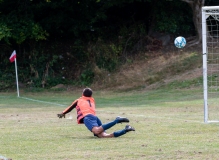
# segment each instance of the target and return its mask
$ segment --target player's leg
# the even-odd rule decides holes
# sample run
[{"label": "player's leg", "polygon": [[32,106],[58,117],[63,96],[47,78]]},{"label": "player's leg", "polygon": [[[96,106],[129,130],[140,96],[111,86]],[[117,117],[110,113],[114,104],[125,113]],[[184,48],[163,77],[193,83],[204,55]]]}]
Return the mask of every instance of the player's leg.
[{"label": "player's leg", "polygon": [[135,130],[132,126],[128,125],[126,125],[125,129],[117,131],[113,133],[114,137],[118,137],[123,135],[130,131],[135,131]]},{"label": "player's leg", "polygon": [[123,135],[130,131],[135,131],[135,129],[129,125],[126,125],[125,129],[114,132],[115,133],[108,134],[105,132],[99,133],[101,134],[96,134],[97,137],[102,138],[107,138],[118,137]]},{"label": "player's leg", "polygon": [[96,120],[97,126],[94,126],[92,129],[92,133],[93,131],[94,135],[100,137],[97,135],[103,134],[101,133],[105,133],[105,131],[103,127],[102,128],[102,123],[100,119],[97,117],[96,116]]},{"label": "player's leg", "polygon": [[113,138],[114,136],[114,134],[113,133],[109,134],[105,132],[100,133],[99,135],[95,135],[99,138]]},{"label": "player's leg", "polygon": [[[115,132],[111,134],[109,134],[105,133],[105,130],[110,128],[116,124],[119,123],[125,122],[129,122],[130,121],[126,118],[118,117],[113,121],[106,124],[102,125],[102,123],[98,117],[91,115],[87,115],[89,116],[84,117],[84,123],[87,128],[92,132],[94,133],[94,135],[99,137],[100,138],[118,137],[124,134],[129,131],[134,131],[134,128],[130,126],[128,124],[125,129]],[[127,127],[129,126],[129,128]]]},{"label": "player's leg", "polygon": [[[99,118],[97,116],[97,122],[99,126],[100,127],[94,127],[92,128],[92,132],[95,133],[96,136],[100,138],[107,138],[118,137],[123,135],[130,131],[135,131],[135,129],[129,125],[126,125],[125,129],[117,131],[113,133],[107,134],[109,133],[106,133],[101,122]],[[117,117],[116,119],[116,123],[121,123],[121,121],[125,122],[130,121],[126,118]],[[107,124],[113,123],[114,122],[111,122]]]},{"label": "player's leg", "polygon": [[115,120],[108,123],[102,125],[104,131],[105,130],[106,130],[110,128],[118,123],[127,122],[129,122],[129,119],[122,117],[117,117]]},{"label": "player's leg", "polygon": [[96,136],[102,133],[102,132],[106,132],[105,131],[102,126],[102,123],[99,118],[93,115],[86,115],[88,116],[84,117],[83,121],[85,125],[88,129],[89,130]]},{"label": "player's leg", "polygon": [[115,120],[108,123],[102,125],[102,124],[99,118],[97,116],[96,118],[98,125],[99,126],[96,126],[92,128],[92,132],[96,135],[98,135],[104,131],[110,128],[118,123],[126,122],[130,122],[129,121],[127,118],[121,117],[117,117]]}]

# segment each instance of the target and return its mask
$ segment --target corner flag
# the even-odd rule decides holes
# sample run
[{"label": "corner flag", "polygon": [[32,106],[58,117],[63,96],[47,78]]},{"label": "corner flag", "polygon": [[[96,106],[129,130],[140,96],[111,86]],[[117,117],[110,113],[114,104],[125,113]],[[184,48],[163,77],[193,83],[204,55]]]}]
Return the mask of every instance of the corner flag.
[{"label": "corner flag", "polygon": [[9,59],[11,61],[9,62],[14,62],[16,58],[16,51],[14,50]]},{"label": "corner flag", "polygon": [[16,56],[16,51],[14,50],[9,59],[11,63],[14,62],[15,62],[15,68],[16,74],[16,78],[17,90],[17,94],[19,98],[19,92],[18,79],[17,69]]}]

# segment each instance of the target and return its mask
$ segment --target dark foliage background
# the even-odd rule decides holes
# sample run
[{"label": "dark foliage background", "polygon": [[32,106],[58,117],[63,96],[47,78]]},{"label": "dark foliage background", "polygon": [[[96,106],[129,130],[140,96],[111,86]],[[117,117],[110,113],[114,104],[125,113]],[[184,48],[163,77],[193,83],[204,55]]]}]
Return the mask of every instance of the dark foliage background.
[{"label": "dark foliage background", "polygon": [[[48,88],[60,84],[88,85],[91,84],[95,75],[95,68],[102,69],[111,72],[115,71],[121,64],[127,62],[129,56],[142,53],[148,52],[150,48],[146,47],[152,44],[151,40],[153,33],[167,34],[172,37],[183,35],[187,37],[195,35],[191,9],[188,4],[179,0],[170,1],[166,0],[135,0],[77,0],[79,1],[71,0],[0,0],[0,49],[0,88],[3,89],[13,86],[15,79],[14,65],[10,63],[8,59],[15,49],[17,53],[17,59],[19,80],[22,84],[34,87],[44,87]],[[205,3],[215,5],[215,1],[209,0]],[[150,52],[147,54],[152,54],[155,52]]]}]

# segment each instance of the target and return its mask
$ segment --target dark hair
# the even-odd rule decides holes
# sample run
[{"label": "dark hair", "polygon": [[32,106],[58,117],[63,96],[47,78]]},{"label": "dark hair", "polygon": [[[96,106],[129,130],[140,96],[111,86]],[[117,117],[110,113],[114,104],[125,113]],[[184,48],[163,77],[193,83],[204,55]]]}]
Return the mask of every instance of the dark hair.
[{"label": "dark hair", "polygon": [[92,90],[90,88],[86,88],[84,89],[82,95],[83,93],[83,96],[87,97],[91,97],[92,95]]}]

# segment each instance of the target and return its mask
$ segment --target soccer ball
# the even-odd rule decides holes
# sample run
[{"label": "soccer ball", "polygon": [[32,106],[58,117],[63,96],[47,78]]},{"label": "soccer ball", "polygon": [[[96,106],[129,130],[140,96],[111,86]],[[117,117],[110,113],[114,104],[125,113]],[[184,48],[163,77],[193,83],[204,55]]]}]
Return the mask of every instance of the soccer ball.
[{"label": "soccer ball", "polygon": [[186,39],[184,37],[178,36],[180,37],[177,37],[174,41],[175,46],[178,48],[183,48],[186,44]]}]

